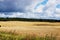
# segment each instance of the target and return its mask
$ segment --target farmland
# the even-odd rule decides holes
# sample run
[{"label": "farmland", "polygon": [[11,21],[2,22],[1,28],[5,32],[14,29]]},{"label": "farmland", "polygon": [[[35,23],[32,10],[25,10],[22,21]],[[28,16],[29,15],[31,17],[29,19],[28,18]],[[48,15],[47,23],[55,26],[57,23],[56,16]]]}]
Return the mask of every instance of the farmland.
[{"label": "farmland", "polygon": [[60,23],[58,22],[32,22],[20,21],[0,21],[0,26],[1,24],[0,31],[1,32],[5,32],[9,34],[9,33],[17,35],[27,35],[25,34],[30,35],[35,35],[40,36],[38,35],[42,36],[45,36],[46,34],[51,35],[49,34],[57,35],[58,39],[60,38]]}]

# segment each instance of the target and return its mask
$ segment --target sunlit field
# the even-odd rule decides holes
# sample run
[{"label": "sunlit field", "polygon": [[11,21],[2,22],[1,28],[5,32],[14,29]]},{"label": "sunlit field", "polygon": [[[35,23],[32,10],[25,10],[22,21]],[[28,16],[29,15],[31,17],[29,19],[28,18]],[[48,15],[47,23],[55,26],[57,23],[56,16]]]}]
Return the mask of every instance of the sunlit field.
[{"label": "sunlit field", "polygon": [[[60,22],[26,22],[26,21],[0,21],[0,26],[2,26],[0,27],[0,39],[1,37],[5,38],[5,40],[9,39],[10,36],[12,39],[9,40],[13,40],[14,39],[14,40],[18,40],[18,38],[21,38],[22,36],[25,36],[23,37],[24,40],[26,39],[26,40],[29,40],[31,34],[31,38],[33,38],[34,37],[34,40],[36,39],[36,40],[41,40],[41,39],[38,39],[38,38],[42,38],[42,40],[45,40],[45,38],[47,38],[46,40],[60,40]],[[54,36],[51,38],[51,33]],[[46,37],[46,35],[49,35]],[[26,38],[27,35],[28,37]],[[38,36],[38,38],[36,38]],[[30,39],[30,40],[32,40],[32,39]],[[13,37],[16,36],[16,37]],[[54,38],[57,38],[57,39]],[[29,37],[29,38],[28,37]],[[25,38],[25,39],[24,39]],[[28,38],[28,39],[27,38]],[[49,39],[48,38],[49,38]],[[1,40],[2,40],[2,39]],[[22,40],[22,39],[21,39]]]},{"label": "sunlit field", "polygon": [[[60,22],[27,22],[27,21],[0,21],[0,24],[2,27],[16,27],[16,26],[26,26],[26,27],[32,27],[32,26],[53,26],[53,27],[56,28],[56,25],[58,29],[60,25]],[[54,26],[55,26],[55,27]]]}]

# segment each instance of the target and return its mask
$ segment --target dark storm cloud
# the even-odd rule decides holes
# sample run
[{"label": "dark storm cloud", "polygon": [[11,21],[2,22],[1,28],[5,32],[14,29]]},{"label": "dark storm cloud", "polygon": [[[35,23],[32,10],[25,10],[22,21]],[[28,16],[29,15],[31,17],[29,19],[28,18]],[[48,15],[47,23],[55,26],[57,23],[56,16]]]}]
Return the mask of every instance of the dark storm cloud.
[{"label": "dark storm cloud", "polygon": [[25,8],[29,5],[31,5],[29,4],[33,1],[31,0],[2,0],[4,1],[0,1],[0,12],[22,12],[26,11]]}]

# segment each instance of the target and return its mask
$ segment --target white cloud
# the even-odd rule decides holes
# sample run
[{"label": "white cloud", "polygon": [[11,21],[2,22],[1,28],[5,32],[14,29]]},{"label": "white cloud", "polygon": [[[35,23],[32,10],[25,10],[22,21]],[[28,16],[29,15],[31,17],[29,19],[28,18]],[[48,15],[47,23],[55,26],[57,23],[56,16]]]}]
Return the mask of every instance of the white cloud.
[{"label": "white cloud", "polygon": [[0,17],[6,17],[6,15],[2,13],[0,13]]},{"label": "white cloud", "polygon": [[[33,2],[32,1],[30,5],[26,6],[25,10],[27,11],[25,13],[21,13],[21,12],[12,12],[11,15],[0,14],[0,15],[3,15],[1,17],[21,17],[21,18],[45,18],[45,19],[57,19],[60,18],[60,9],[59,8],[56,8],[56,4],[60,3],[60,0],[50,0],[48,2],[46,5],[41,5],[36,10],[33,9],[36,7],[37,4],[40,2],[42,2],[42,0],[33,0]],[[44,9],[45,8],[45,9]],[[44,9],[44,10],[43,9]]]},{"label": "white cloud", "polygon": [[60,15],[60,9],[58,8],[56,8],[56,13],[59,13]]},{"label": "white cloud", "polygon": [[36,9],[35,12],[37,12],[42,13],[43,11],[44,6],[42,5]]}]

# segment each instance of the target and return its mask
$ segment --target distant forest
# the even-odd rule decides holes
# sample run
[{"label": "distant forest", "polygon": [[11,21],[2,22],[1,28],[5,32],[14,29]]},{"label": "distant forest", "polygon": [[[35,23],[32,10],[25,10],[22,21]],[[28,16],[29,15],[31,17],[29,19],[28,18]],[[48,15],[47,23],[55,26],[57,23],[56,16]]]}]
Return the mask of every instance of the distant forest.
[{"label": "distant forest", "polygon": [[0,21],[27,21],[36,22],[34,21],[41,22],[60,22],[60,20],[48,19],[37,19],[29,18],[31,19],[27,18],[0,18]]}]

